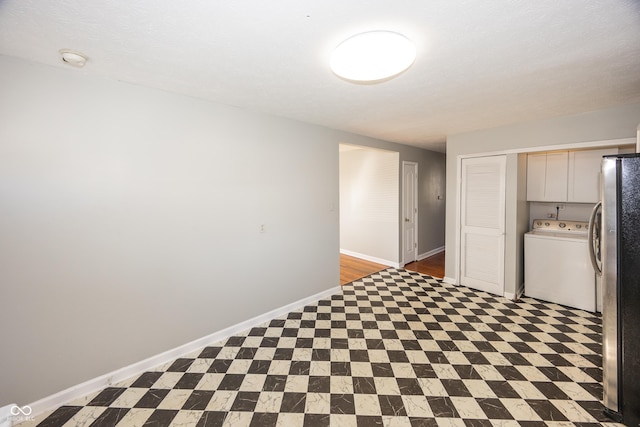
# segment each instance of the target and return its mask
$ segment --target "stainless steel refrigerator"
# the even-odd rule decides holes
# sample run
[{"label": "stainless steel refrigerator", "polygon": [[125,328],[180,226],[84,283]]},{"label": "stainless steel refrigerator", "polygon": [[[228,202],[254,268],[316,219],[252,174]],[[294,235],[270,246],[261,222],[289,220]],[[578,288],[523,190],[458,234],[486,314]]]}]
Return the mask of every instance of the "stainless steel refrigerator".
[{"label": "stainless steel refrigerator", "polygon": [[603,355],[603,401],[606,414],[616,421],[635,427],[640,425],[640,154],[603,156],[601,203],[592,212],[591,239],[593,252],[592,257],[596,271],[601,271],[602,297]]}]

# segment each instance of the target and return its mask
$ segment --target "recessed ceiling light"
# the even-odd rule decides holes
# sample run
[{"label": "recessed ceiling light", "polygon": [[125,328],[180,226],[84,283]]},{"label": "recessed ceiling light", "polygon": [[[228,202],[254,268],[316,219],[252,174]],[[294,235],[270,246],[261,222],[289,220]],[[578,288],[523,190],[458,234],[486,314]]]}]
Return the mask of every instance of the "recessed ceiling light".
[{"label": "recessed ceiling light", "polygon": [[359,34],[349,38],[338,45],[331,55],[330,66],[333,72],[340,77],[353,82],[374,83],[386,80],[403,72],[412,65],[416,57],[416,49],[412,42],[401,34],[389,31],[372,31]]},{"label": "recessed ceiling light", "polygon": [[81,68],[85,65],[88,59],[85,55],[79,52],[66,49],[61,49],[59,52],[61,56],[62,61],[66,63],[75,67]]}]

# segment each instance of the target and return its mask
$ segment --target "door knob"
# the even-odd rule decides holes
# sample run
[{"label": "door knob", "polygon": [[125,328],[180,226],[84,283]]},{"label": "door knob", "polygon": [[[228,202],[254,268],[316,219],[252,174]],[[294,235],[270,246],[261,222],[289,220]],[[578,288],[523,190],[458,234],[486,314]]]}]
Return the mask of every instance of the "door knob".
[{"label": "door knob", "polygon": [[410,219],[409,218],[405,218],[405,222],[410,222]]}]

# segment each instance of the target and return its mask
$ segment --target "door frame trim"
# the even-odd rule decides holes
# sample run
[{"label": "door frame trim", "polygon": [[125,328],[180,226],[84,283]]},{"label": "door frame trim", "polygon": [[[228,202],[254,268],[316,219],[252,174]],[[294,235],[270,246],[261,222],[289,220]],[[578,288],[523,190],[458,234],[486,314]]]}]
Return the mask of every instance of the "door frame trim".
[{"label": "door frame trim", "polygon": [[417,243],[414,251],[415,255],[415,259],[417,262],[419,255],[418,241],[419,213],[418,204],[419,198],[418,200],[419,191],[418,193],[419,173],[419,166],[418,162],[408,161],[402,161],[401,184],[402,182],[400,215],[401,239],[402,266],[406,265],[405,259],[404,242],[405,244],[404,221],[404,214],[405,190],[404,185],[405,167],[409,165],[415,166],[414,193],[413,197],[415,201],[416,211],[414,214],[414,241]]}]

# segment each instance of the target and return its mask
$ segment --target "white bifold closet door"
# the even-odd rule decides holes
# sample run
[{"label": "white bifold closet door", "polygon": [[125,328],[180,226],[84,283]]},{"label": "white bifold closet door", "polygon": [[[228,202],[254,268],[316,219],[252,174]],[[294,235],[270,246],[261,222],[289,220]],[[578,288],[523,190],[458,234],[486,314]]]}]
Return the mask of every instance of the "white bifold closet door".
[{"label": "white bifold closet door", "polygon": [[465,286],[502,296],[504,292],[505,205],[506,165],[506,156],[501,155],[466,159],[462,160],[460,254],[460,283]]}]

